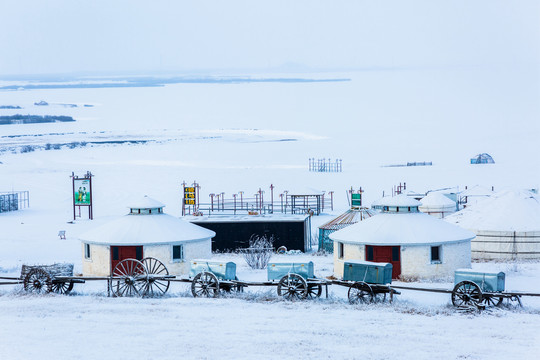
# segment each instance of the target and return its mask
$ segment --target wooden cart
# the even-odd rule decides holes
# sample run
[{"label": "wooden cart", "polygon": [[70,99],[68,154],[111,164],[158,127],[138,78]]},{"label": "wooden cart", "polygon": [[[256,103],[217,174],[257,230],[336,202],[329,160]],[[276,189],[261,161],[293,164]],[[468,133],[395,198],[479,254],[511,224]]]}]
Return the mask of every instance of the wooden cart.
[{"label": "wooden cart", "polygon": [[343,280],[333,280],[332,284],[348,287],[348,299],[351,304],[364,303],[385,302],[387,293],[389,296],[389,302],[393,301],[393,294],[401,294],[390,286],[392,279],[392,264],[388,263],[378,263],[363,261],[352,261],[344,262]]},{"label": "wooden cart", "polygon": [[514,292],[516,291],[509,292],[504,290],[505,286],[505,274],[501,272],[497,273],[478,272],[467,269],[455,271],[454,281],[455,285],[453,289],[424,288],[405,286],[392,286],[400,289],[429,292],[446,293],[451,295],[452,304],[458,308],[463,309],[484,309],[490,306],[501,306],[505,300],[509,301],[515,301],[522,307],[521,296],[540,296],[540,293]]},{"label": "wooden cart", "polygon": [[236,276],[236,265],[232,262],[227,263],[204,260],[193,260],[189,279],[179,279],[178,281],[191,282],[191,289],[194,297],[217,297],[220,293],[220,291],[233,292],[243,291],[244,287],[259,286],[273,286],[277,287],[277,294],[282,297],[289,300],[312,298],[321,297],[323,285],[326,290],[326,296],[328,296],[328,285],[332,283],[328,280],[316,278],[313,274],[313,263],[272,263],[268,264],[268,280],[260,282],[239,281]]},{"label": "wooden cart", "polygon": [[112,275],[103,277],[73,276],[73,264],[35,265],[37,266],[22,265],[20,278],[8,277],[0,277],[8,282],[0,282],[1,285],[23,284],[25,291],[39,294],[53,292],[61,294],[66,294],[70,293],[75,283],[84,283],[88,281],[102,280],[107,281],[109,296],[112,291],[113,296],[118,297],[130,296],[151,297],[163,296],[168,291],[170,280],[176,277],[170,275],[165,265],[155,258],[147,257],[140,261],[135,259],[126,259],[117,264],[113,270]]}]

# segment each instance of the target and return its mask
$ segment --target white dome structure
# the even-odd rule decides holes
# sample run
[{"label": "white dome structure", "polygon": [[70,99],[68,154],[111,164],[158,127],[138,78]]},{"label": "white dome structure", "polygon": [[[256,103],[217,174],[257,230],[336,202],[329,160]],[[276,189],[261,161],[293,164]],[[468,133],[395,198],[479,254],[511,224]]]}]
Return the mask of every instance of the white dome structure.
[{"label": "white dome structure", "polygon": [[423,213],[419,212],[420,202],[402,194],[382,201],[382,213],[335,232],[329,236],[334,242],[334,273],[339,276],[343,276],[343,262],[350,260],[356,260],[380,262],[388,262],[393,264],[393,278],[434,278],[451,276],[456,268],[470,268],[471,262],[470,250],[471,240],[476,236],[471,232],[445,222]]},{"label": "white dome structure", "polygon": [[431,215],[437,218],[443,218],[455,212],[456,211],[457,204],[442,193],[438,192],[431,192],[420,200],[421,204],[419,207],[419,210],[424,213]]},{"label": "white dome structure", "polygon": [[495,194],[481,202],[470,206],[452,215],[448,216],[445,220],[461,227],[473,231],[477,237],[471,242],[472,257],[479,259],[540,259],[540,198],[534,193],[527,191],[504,190]]},{"label": "white dome structure", "polygon": [[79,236],[83,249],[83,275],[109,276],[117,263],[127,258],[135,258],[139,260],[145,257],[152,257],[161,261],[173,275],[180,275],[189,272],[189,260],[195,258],[209,258],[211,254],[211,239],[215,236],[215,232],[164,213],[163,210],[164,204],[145,196],[131,205],[129,214],[93,229]]}]

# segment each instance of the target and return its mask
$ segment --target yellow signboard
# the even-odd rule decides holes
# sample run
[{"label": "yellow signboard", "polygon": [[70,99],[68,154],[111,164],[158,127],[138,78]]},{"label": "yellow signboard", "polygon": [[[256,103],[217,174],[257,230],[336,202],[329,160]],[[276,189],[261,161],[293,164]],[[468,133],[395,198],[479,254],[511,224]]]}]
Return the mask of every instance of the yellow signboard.
[{"label": "yellow signboard", "polygon": [[184,187],[184,203],[187,205],[195,205],[195,187]]}]

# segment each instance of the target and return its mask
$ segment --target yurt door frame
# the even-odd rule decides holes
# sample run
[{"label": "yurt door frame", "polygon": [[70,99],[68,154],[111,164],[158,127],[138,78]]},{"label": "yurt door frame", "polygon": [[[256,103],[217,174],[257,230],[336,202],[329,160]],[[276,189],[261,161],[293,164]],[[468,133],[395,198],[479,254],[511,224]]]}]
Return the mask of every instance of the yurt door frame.
[{"label": "yurt door frame", "polygon": [[139,260],[143,260],[143,246],[111,246],[110,250],[111,252],[111,273],[117,264],[121,261],[130,258]]},{"label": "yurt door frame", "polygon": [[367,261],[380,262],[391,263],[393,267],[392,272],[392,278],[396,279],[400,276],[401,272],[401,265],[400,246],[378,246],[366,245],[366,251],[365,258]]}]

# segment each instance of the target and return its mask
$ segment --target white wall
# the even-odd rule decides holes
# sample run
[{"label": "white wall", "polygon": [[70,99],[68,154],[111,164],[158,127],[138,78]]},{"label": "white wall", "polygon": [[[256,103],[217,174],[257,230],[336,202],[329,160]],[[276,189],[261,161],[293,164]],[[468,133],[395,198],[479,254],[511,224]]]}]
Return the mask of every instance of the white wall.
[{"label": "white wall", "polygon": [[418,246],[401,246],[401,275],[406,278],[443,278],[453,276],[455,270],[459,268],[471,268],[471,245],[469,240],[463,242],[446,244],[442,244],[441,249],[441,263],[431,263],[431,244]]},{"label": "white wall", "polygon": [[[201,241],[181,243],[175,243],[175,245],[183,244],[184,248],[184,261],[172,261],[172,244],[156,245],[143,245],[143,256],[156,258],[164,264],[171,275],[183,275],[188,273],[190,268],[190,260],[200,258],[209,258],[212,256],[211,247],[211,239],[206,239]],[[110,276],[110,246],[98,244],[90,244],[90,248],[91,258],[87,260],[84,256],[84,242],[81,246],[82,254],[83,276]]]},{"label": "white wall", "polygon": [[472,257],[476,259],[483,259],[487,260],[500,259],[540,259],[540,231],[530,232],[517,232],[487,231],[473,230],[477,235],[471,245]]},{"label": "white wall", "polygon": [[343,258],[341,259],[338,258],[338,242],[334,240],[334,276],[335,276],[341,279],[343,276],[343,265],[345,261],[352,260],[365,260],[365,246],[358,244],[351,244],[343,243]]},{"label": "white wall", "polygon": [[107,245],[94,244],[90,244],[90,252],[91,256],[89,260],[85,258],[85,254],[84,243],[81,244],[82,256],[82,262],[83,276],[110,276],[110,247]]},{"label": "white wall", "polygon": [[[200,241],[183,243],[184,259],[181,261],[172,261],[172,245],[167,244],[165,245],[148,245],[144,246],[144,257],[153,257],[161,261],[167,268],[171,275],[184,275],[190,272],[190,260],[200,258],[211,258],[212,255],[211,250],[211,240],[209,239]],[[174,245],[181,245],[179,243]]]},{"label": "white wall", "polygon": [[[411,246],[401,246],[401,274],[403,277],[416,278],[444,278],[449,276],[453,276],[455,270],[459,268],[471,268],[471,245],[470,241],[465,241],[457,243],[443,244],[441,250],[441,256],[442,260],[440,264],[435,264],[431,262],[431,245]],[[365,245],[361,244],[350,244],[344,243],[343,259],[338,259],[338,242],[334,240],[334,276],[341,279],[343,275],[343,265],[345,261],[352,260],[365,260]]]}]

